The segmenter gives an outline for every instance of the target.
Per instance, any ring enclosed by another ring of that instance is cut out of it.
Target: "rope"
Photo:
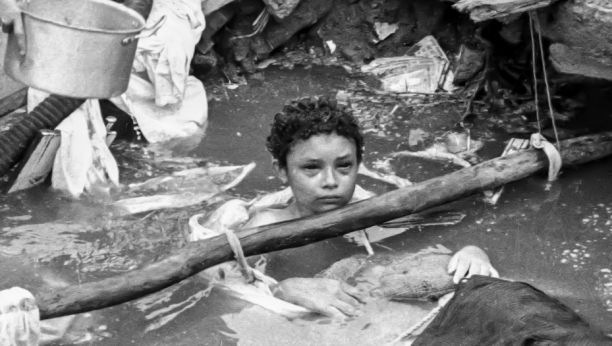
[[[257,270],[250,267],[247,262],[241,245],[239,239],[231,229],[225,228],[224,232],[231,248],[245,278],[248,284],[252,284],[264,292],[271,296],[273,295],[270,289],[270,287],[278,284],[278,282],[274,279]]]
[[[552,104],[552,99],[550,93],[550,89],[547,76],[542,39],[541,30],[537,30],[538,40],[541,60],[542,68],[546,89],[548,106],[555,136],[557,149],[561,153],[560,143],[554,115],[554,110]],[[535,56],[536,44],[533,31],[536,24],[539,29],[540,25],[538,17],[533,15],[535,11],[530,11],[529,13],[530,29],[532,44],[533,71],[534,75],[534,84],[536,88],[534,91],[535,95],[535,104],[538,123],[538,131],[541,133],[540,121],[538,108],[537,87],[537,81],[535,61]]]
[[[421,320],[414,325],[406,331],[390,342],[385,346],[392,346],[396,344],[400,341],[406,338],[411,336],[418,330],[438,315],[439,313],[446,305],[454,295],[454,292],[440,298],[439,305],[435,308]]]
[[[554,116],[554,111],[552,105],[552,98],[551,98],[546,69],[542,40],[541,31],[542,30],[538,30],[538,34],[541,58],[543,70],[544,79],[546,87],[548,106],[549,104],[549,109],[555,135],[557,148],[559,152],[561,151],[560,147],[560,143],[556,126],[556,122]],[[535,18],[535,24],[540,28],[539,20],[537,16]]]
[[[535,42],[533,26],[533,21],[532,14],[530,11],[529,18],[531,39],[532,49],[532,67],[534,84],[535,106],[537,119],[538,133],[541,133],[541,127],[539,111],[538,102],[537,82],[536,63],[536,55]]]
[[[250,267],[246,261],[242,247],[238,238],[235,234],[231,229],[225,228],[225,235],[238,263],[239,264],[246,279],[247,283],[253,283],[256,279],[254,272],[254,270]]]
[[[546,65],[544,55],[542,39],[540,30],[538,30],[538,40],[542,67],[546,89],[550,115],[556,140],[557,149],[543,137],[541,133],[541,124],[539,112],[538,99],[536,65],[536,44],[534,32],[534,26],[536,25],[540,28],[538,17],[534,15],[534,11],[529,11],[529,22],[532,47],[532,66],[534,82],[534,87],[535,105],[538,127],[538,133],[531,136],[530,142],[533,147],[544,151],[548,158],[549,162],[549,171],[548,178],[549,182],[554,181],[559,173],[562,164],[560,144],[552,103],[546,70]],[[547,185],[547,190],[551,187]]]

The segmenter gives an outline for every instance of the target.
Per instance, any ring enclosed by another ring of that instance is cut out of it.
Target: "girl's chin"
[[[347,203],[327,203],[325,204],[321,204],[316,206],[315,213],[316,214],[318,213],[325,212],[343,207]]]

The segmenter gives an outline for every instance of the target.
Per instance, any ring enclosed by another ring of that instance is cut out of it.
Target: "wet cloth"
[[[39,311],[34,298],[32,294],[28,291],[19,287],[11,288],[0,291],[0,345],[5,346],[39,346],[40,328]]]
[[[481,276],[475,276],[464,281],[448,304],[414,342],[412,346],[514,345],[544,345],[549,346],[560,345],[579,345],[583,346],[594,345],[612,345],[612,339],[608,338],[600,331],[593,328],[572,310],[559,301],[528,284]]]
[[[233,199],[225,203],[213,212],[203,224],[199,223],[204,214],[195,215],[189,219],[189,233],[185,235],[188,241],[204,240],[222,234],[226,234],[236,258],[237,262],[231,261],[207,269],[200,275],[204,278],[239,298],[291,319],[307,315],[311,312],[302,307],[287,302],[274,297],[270,287],[279,283],[276,280],[264,274],[265,268],[265,261],[264,257],[253,269],[248,265],[240,247],[239,241],[233,230],[238,229],[249,220],[249,213],[248,209],[252,203],[248,203],[238,199]]]
[[[201,132],[207,121],[207,97],[202,83],[194,77],[189,75],[190,65],[195,49],[205,25],[205,21],[200,1],[192,0],[155,0],[146,27],[152,27],[165,16],[165,22],[153,35],[139,40],[128,90],[123,94],[110,100],[118,107],[135,118],[144,137],[151,143],[164,142],[174,138],[188,137]]]
[[[85,192],[108,196],[110,188],[119,186],[119,176],[117,164],[105,142],[107,132],[102,119],[98,100],[88,100],[59,124],[55,129],[61,131],[61,145],[55,157],[52,174],[52,187],[61,190],[76,198],[80,197]],[[30,111],[51,94],[30,88],[28,92],[28,111]]]

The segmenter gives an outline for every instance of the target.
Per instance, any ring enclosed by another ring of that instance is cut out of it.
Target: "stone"
[[[556,44],[550,46],[551,59],[554,67],[557,71],[565,74],[582,76],[591,79],[597,79],[612,80],[612,55],[612,11],[612,4],[607,0],[569,0],[540,14],[539,19],[542,35]]]
[[[269,13],[271,14],[273,18],[279,22],[281,22],[290,15],[294,11],[298,4],[299,4],[300,0],[263,0],[264,4],[265,3]]]
[[[201,38],[199,42],[196,46],[196,48],[199,52],[204,54],[208,52],[214,45],[211,37],[232,19],[235,13],[234,9],[229,7],[225,7],[205,16],[206,22],[206,27],[202,33]]]
[[[604,63],[611,63],[608,57],[612,56],[612,21],[612,3],[608,0],[570,0],[559,5],[559,6],[552,8],[548,14],[542,13],[539,18],[542,27],[541,32],[555,43],[560,43],[580,51],[585,55]]]
[[[603,80],[612,81],[612,61],[607,64],[601,62],[577,49],[574,49],[562,44],[556,43],[549,46],[550,55],[550,59],[554,68],[559,72],[568,75],[578,76],[584,78],[598,80]]]
[[[303,0],[290,16],[285,19],[282,23],[273,22],[269,23],[263,33],[263,39],[254,39],[251,43],[251,51],[255,53],[258,58],[263,58],[268,56],[272,51],[288,41],[299,31],[313,25],[321,18],[330,11],[333,5],[333,1],[323,0]]]
[[[485,61],[485,52],[467,47],[466,45],[462,45],[459,59],[457,63],[457,66],[454,72],[455,76],[454,80],[454,84],[460,85],[468,81],[478,72],[484,67]]]

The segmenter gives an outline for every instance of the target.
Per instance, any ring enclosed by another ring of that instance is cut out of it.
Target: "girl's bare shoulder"
[[[254,214],[249,220],[243,227],[243,229],[257,227],[290,220],[295,218],[292,208],[286,207],[281,209],[275,208],[264,208],[257,210]]]

